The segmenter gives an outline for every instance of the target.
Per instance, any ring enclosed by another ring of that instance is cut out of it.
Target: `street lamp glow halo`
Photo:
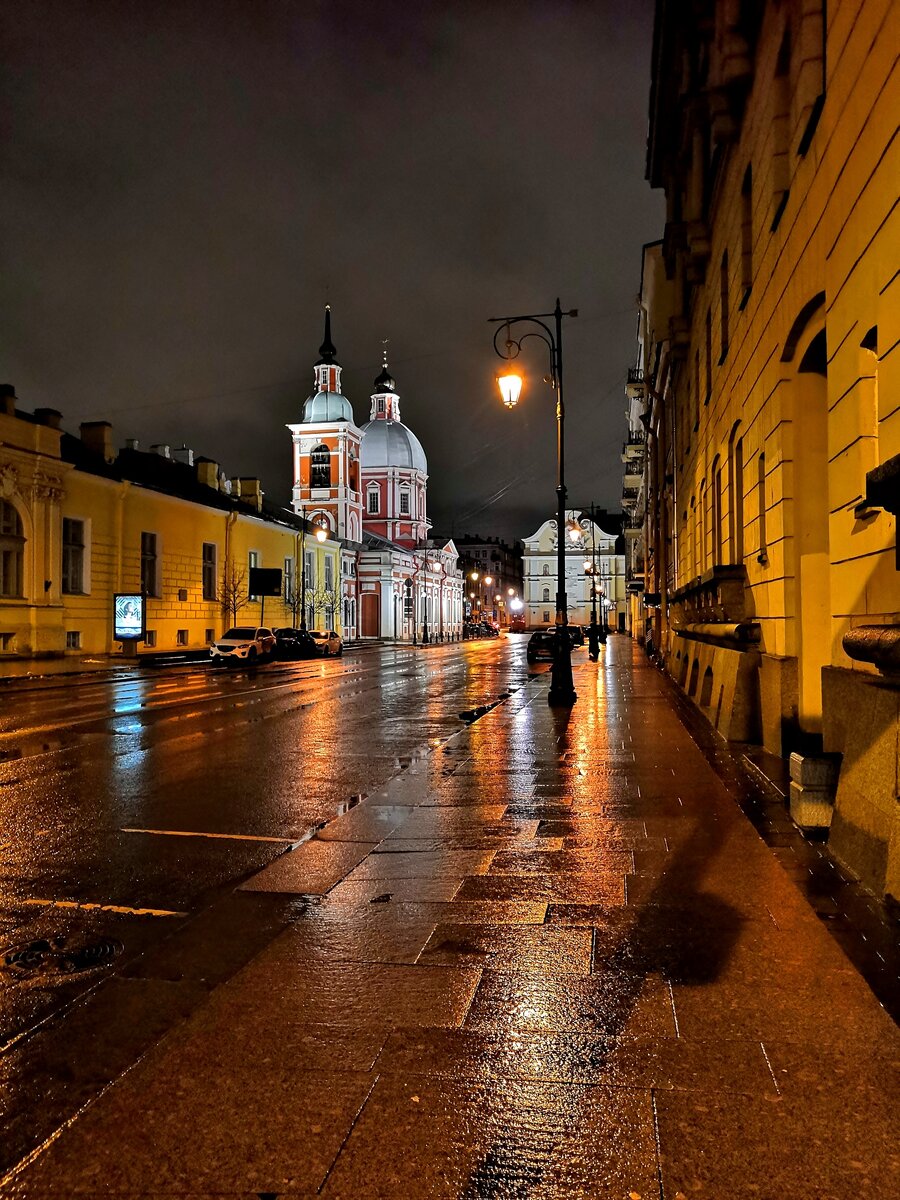
[[[497,381],[503,403],[507,408],[512,409],[517,405],[520,396],[523,383],[523,378],[520,373],[511,368],[497,376]]]

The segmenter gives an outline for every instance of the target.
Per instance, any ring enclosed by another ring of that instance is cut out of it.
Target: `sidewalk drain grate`
[[[49,939],[38,939],[26,944],[12,947],[3,952],[2,967],[16,977],[32,976],[38,974],[73,974],[107,966],[124,951],[124,943],[112,938],[105,938],[72,946],[68,945],[65,936]]]

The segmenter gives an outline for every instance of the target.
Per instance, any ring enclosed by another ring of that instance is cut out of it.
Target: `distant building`
[[[829,828],[829,847],[875,894],[900,898],[900,684],[900,582],[896,516],[900,500],[900,303],[897,128],[900,5],[869,0],[825,5],[824,0],[719,0],[702,6],[657,3],[651,87],[648,178],[667,198],[667,221],[661,245],[645,249],[638,358],[634,384],[647,432],[644,624],[668,671],[725,739],[761,743],[774,755],[792,755],[791,811],[800,826]]]
[[[614,630],[625,630],[626,607],[624,543],[617,529],[604,529],[583,510],[567,510],[565,590],[567,594],[568,621],[572,624],[590,625],[592,612],[592,590],[596,589],[595,596],[599,622]],[[524,557],[525,612],[528,628],[539,628],[555,622],[557,582],[557,520],[551,519],[544,522],[531,536],[524,539]]]
[[[315,391],[305,402],[300,422],[290,425],[293,445],[293,509],[345,539],[346,556],[351,562],[352,585],[346,588],[344,622],[353,637],[436,640],[461,636],[463,617],[463,585],[454,542],[431,539],[427,508],[427,459],[419,439],[400,419],[400,398],[386,358],[370,399],[370,421],[357,427],[350,401],[341,393],[341,369],[332,339],[330,309],[326,308],[324,337],[314,369]]]
[[[475,615],[481,613],[506,627],[511,616],[522,612],[523,590],[523,566],[521,550],[500,539],[467,534],[454,540],[460,556],[460,566],[463,573],[467,613]]]

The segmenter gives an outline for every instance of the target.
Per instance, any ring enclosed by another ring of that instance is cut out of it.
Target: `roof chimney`
[[[219,473],[218,464],[211,460],[204,458],[198,458],[195,463],[197,476],[199,483],[217,490],[219,489]]]
[[[125,449],[131,451],[139,451],[139,440],[135,438],[129,438],[125,440]]]
[[[239,494],[241,499],[245,501],[250,505],[255,507],[257,511],[261,511],[263,494],[261,489],[260,480],[257,478],[241,477],[238,481]]]
[[[153,444],[149,447],[151,452],[167,459],[171,457],[170,452],[170,446],[167,444]]]
[[[0,414],[4,414],[10,416],[15,416],[15,407],[16,395],[14,386],[9,384],[2,384],[0,387]]]
[[[183,443],[182,447],[174,449],[172,453],[172,458],[176,461],[190,466],[194,466],[194,454],[193,450],[186,447]]]
[[[62,414],[57,410],[47,407],[42,407],[34,410],[34,416],[36,421],[41,424],[53,429],[60,430],[61,424]]]
[[[95,421],[93,422],[81,422],[80,427],[80,437],[83,444],[89,451],[103,457],[106,462],[112,462],[115,458],[115,453],[112,446],[112,426],[110,422],[104,421]]]

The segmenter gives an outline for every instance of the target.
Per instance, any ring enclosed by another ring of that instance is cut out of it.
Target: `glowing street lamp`
[[[562,316],[577,317],[579,311],[575,308],[564,313],[557,298],[554,312],[493,318],[490,322],[497,325],[493,341],[497,356],[505,360],[505,372],[497,378],[504,405],[511,409],[515,406],[521,393],[522,377],[512,365],[527,338],[536,337],[544,342],[550,353],[550,382],[556,394],[557,452],[557,544],[556,647],[551,667],[551,685],[548,698],[550,704],[571,706],[577,699],[572,676],[570,639],[566,629],[568,623],[565,578],[565,559],[566,493],[564,471],[564,400],[562,346]],[[513,326],[528,326],[517,340],[512,337]],[[502,350],[498,340],[503,329],[505,339]],[[550,318],[554,320],[554,328],[545,322]]]

